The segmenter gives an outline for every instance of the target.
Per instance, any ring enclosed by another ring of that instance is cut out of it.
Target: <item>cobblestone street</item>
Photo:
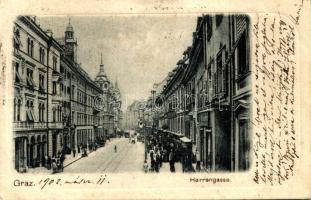
[[[109,173],[118,172],[133,172],[142,171],[143,164],[144,160],[144,144],[139,142],[133,144],[129,143],[129,138],[118,138],[112,140],[106,144],[106,146],[98,149],[97,151],[93,152],[86,157],[79,160],[64,168],[64,173],[73,173],[86,172],[84,171],[91,172],[105,172]],[[114,151],[115,144],[117,147],[117,152]]]

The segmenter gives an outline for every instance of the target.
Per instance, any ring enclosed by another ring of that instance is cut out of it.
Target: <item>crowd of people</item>
[[[174,146],[172,143],[169,145],[162,144],[160,138],[155,136],[150,138],[149,139],[146,145],[147,157],[148,159],[145,160],[144,165],[144,171],[147,172],[154,172],[158,173],[160,170],[163,164],[163,162],[169,162],[171,172],[175,172],[175,166],[176,158]]]
[[[198,151],[194,154],[192,153],[191,144],[183,144],[177,140],[167,137],[162,136],[159,134],[153,134],[148,139],[146,143],[147,158],[144,163],[144,172],[159,172],[162,166],[163,162],[168,162],[169,166],[170,172],[175,172],[175,163],[180,162],[182,166],[182,172],[194,172],[195,170],[192,164],[196,163],[196,171],[200,171],[200,161]]]

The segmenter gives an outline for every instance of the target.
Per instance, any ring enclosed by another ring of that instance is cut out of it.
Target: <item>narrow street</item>
[[[105,146],[98,149],[94,152],[90,153],[88,156],[81,159],[64,168],[64,173],[69,173],[94,172],[105,172],[109,173],[120,172],[135,172],[142,171],[143,164],[144,160],[144,144],[139,142],[134,144],[130,144],[128,138],[116,138],[107,143]],[[117,152],[114,151],[115,144],[117,147]]]

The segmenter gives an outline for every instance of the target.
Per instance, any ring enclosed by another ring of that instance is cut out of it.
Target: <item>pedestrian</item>
[[[156,154],[155,163],[155,170],[158,174],[159,171],[160,163],[160,157],[158,153]]]
[[[163,150],[159,151],[161,150],[158,151],[159,163],[159,167],[163,167],[162,166],[163,157],[162,159],[163,155],[162,157],[163,153],[161,151]]]
[[[63,169],[63,164],[65,159],[65,155],[62,153],[60,156],[60,168]]]
[[[173,149],[172,151],[171,149],[169,156],[170,171],[173,172],[175,172],[174,159]]]
[[[143,169],[144,167],[144,172],[147,173],[148,171],[148,164],[146,159],[144,162]]]
[[[76,154],[76,150],[74,149],[73,149],[73,156],[74,158]]]
[[[196,171],[200,171],[201,169],[201,167],[200,163],[201,165],[200,160],[200,155],[197,149],[196,152],[195,157],[196,155],[195,159],[196,157]]]
[[[182,171],[185,172],[186,170],[186,156],[184,155],[182,155],[181,159],[182,167]]]
[[[155,168],[155,164],[154,153],[152,149],[150,152],[151,168],[151,170],[152,172]]]

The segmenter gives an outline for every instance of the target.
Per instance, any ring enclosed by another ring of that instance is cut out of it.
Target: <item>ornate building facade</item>
[[[114,137],[117,132],[121,130],[121,126],[120,123],[122,119],[122,115],[121,106],[122,106],[121,99],[121,94],[116,81],[115,85],[113,85],[111,81],[109,79],[105,71],[103,61],[101,55],[101,62],[99,67],[99,71],[95,79],[96,84],[101,88],[103,92],[102,96],[103,102],[104,102],[102,111],[103,121],[103,131],[105,136],[108,137]]]
[[[78,43],[74,36],[74,29],[69,20],[65,32],[65,36],[61,38],[54,38],[51,30],[44,31],[36,22],[35,17],[20,16],[15,22],[13,43],[14,47],[12,66],[14,81],[14,114],[13,125],[15,149],[15,169],[21,172],[27,171],[29,167],[48,166],[47,160],[56,156],[61,152],[65,154],[76,154],[81,153],[81,147],[89,149],[97,143],[109,136],[113,136],[116,131],[120,130],[120,123],[122,119],[121,104],[121,94],[117,84],[113,86],[108,79],[101,64],[99,73],[94,82],[77,62]]]
[[[251,92],[249,54],[249,20],[247,16],[241,15],[204,15],[198,18],[196,29],[193,33],[193,41],[192,46],[185,51],[183,57],[176,65],[173,71],[169,73],[167,81],[161,93],[157,95],[156,102],[162,105],[162,114],[157,116],[155,120],[159,120],[158,129],[160,130],[167,129],[175,134],[184,136],[191,140],[192,144],[192,153],[198,152],[200,158],[201,166],[208,171],[230,171],[247,170],[249,167],[249,155],[251,127],[249,122],[250,116],[249,103],[250,105]]]

